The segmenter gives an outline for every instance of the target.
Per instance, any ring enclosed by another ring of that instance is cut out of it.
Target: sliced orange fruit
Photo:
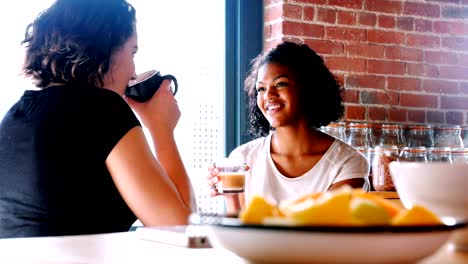
[[[271,217],[279,216],[280,214],[279,209],[274,205],[261,196],[255,194],[245,208],[246,209],[242,210],[239,216],[242,222],[248,224],[260,224],[263,222],[264,218]]]
[[[403,210],[392,219],[390,224],[398,226],[409,225],[437,225],[442,223],[438,216],[423,206],[416,205],[411,208],[406,210]]]
[[[352,189],[348,188],[341,188],[334,191],[327,192],[315,199],[307,199],[300,203],[295,204],[289,207],[285,213],[285,215],[301,225],[351,225],[351,216],[349,208],[351,199]]]
[[[302,195],[295,199],[289,200],[281,203],[279,207],[280,210],[283,215],[284,215],[288,214],[289,208],[294,207],[295,205],[303,203],[310,200],[314,200],[318,198],[323,195],[323,192],[317,192],[315,193]]]
[[[388,213],[390,217],[394,217],[395,216],[403,210],[403,207],[400,206],[386,199],[371,193],[366,192],[362,190],[355,190],[353,194],[354,197],[357,197],[371,200],[377,204],[385,209]]]
[[[353,197],[351,201],[350,208],[353,224],[360,225],[386,225],[390,223],[391,218],[389,214],[386,209],[374,201],[370,199],[363,198],[357,197]]]

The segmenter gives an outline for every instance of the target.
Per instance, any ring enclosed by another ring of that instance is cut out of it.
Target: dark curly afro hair
[[[249,103],[250,135],[256,137],[266,136],[273,129],[257,105],[257,95],[256,84],[259,68],[270,63],[275,63],[287,67],[293,71],[301,88],[299,92],[300,98],[300,108],[306,115],[309,123],[311,127],[316,128],[327,125],[331,122],[336,121],[342,117],[344,112],[343,101],[341,95],[342,88],[336,78],[330,71],[325,64],[323,59],[307,45],[290,42],[282,42],[274,48],[257,56],[251,63],[251,69],[244,83],[248,98]]]

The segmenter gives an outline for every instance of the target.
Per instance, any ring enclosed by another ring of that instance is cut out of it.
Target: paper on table
[[[138,227],[135,232],[140,239],[142,239],[162,243],[169,244],[191,248],[212,248],[208,238],[205,233],[203,227],[187,225],[188,226],[182,225],[184,226],[170,226],[148,227]]]

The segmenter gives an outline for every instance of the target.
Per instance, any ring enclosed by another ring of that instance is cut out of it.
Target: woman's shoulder
[[[337,159],[345,159],[351,157],[360,158],[365,159],[365,156],[360,153],[357,149],[346,143],[338,139],[335,139],[335,140],[332,144],[329,149],[329,153],[335,157]]]
[[[126,103],[122,96],[115,92],[111,90],[103,88],[93,87],[95,88],[88,88],[84,90],[82,94],[83,98],[86,98],[92,100],[97,100],[101,101],[117,103],[117,104],[122,103],[126,104]]]
[[[128,105],[122,97],[115,92],[105,88],[87,87],[71,84],[69,85],[63,85],[53,86],[37,90],[37,89],[25,91],[23,98],[47,98],[47,101],[52,102],[56,101],[58,102],[62,102],[61,107],[65,106],[76,107],[82,105],[84,108],[89,109],[95,107],[102,108],[102,106],[107,104],[124,106]]]
[[[117,93],[107,89],[101,88],[95,88],[81,87],[84,89],[70,87],[66,87],[64,90],[71,88],[66,92],[67,104],[66,108],[78,119],[85,120],[87,124],[99,127],[106,126],[110,126],[114,127],[119,126],[127,126],[132,127],[139,124],[139,121],[125,100]]]
[[[113,114],[121,112],[125,112],[126,113],[131,111],[130,107],[127,103],[122,96],[115,92],[108,89],[95,87],[93,88],[86,88],[82,91],[75,91],[80,94],[75,97],[79,97],[80,103],[86,103],[88,109],[93,109],[93,111],[97,111],[106,114]]]

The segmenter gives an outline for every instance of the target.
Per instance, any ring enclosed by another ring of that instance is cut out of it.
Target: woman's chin
[[[281,127],[281,123],[279,122],[269,122],[269,123],[271,127],[277,129],[275,128]]]

